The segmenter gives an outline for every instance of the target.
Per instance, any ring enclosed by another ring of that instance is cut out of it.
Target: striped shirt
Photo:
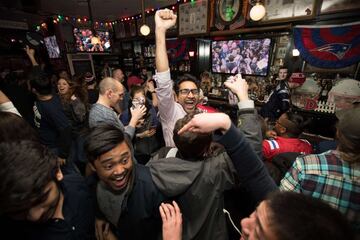
[[[360,229],[360,162],[351,163],[341,160],[339,152],[335,150],[331,150],[321,154],[298,157],[290,169],[282,180],[280,186],[281,190],[293,191],[305,194],[323,200],[344,214],[355,228],[358,232]]]

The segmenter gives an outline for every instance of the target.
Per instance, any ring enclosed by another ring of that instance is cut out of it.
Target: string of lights
[[[67,22],[74,25],[91,25],[92,23],[88,16],[84,17],[65,16],[63,15],[55,15],[52,17],[52,21],[55,25],[56,24],[64,22]],[[111,28],[112,26],[121,22],[126,22],[140,19],[142,18],[142,14],[141,13],[134,15],[130,16],[122,17],[116,20],[108,21],[94,21],[94,28],[104,27],[107,28]],[[157,9],[153,8],[145,10],[145,15],[153,15],[155,12],[155,10],[163,9],[166,8],[171,9],[175,12],[179,4],[189,2],[189,1],[194,3],[197,1],[195,0],[177,0],[176,4]],[[47,25],[45,21],[43,22],[42,22],[38,25],[34,26],[37,31],[39,31],[42,29],[46,29]]]

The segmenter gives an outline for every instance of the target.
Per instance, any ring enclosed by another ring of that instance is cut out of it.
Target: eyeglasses
[[[199,90],[197,89],[183,89],[179,90],[179,92],[182,96],[183,95],[187,96],[190,92],[194,95],[198,95],[199,94]]]

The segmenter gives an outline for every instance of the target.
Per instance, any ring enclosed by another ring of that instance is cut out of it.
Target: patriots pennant
[[[294,42],[296,47],[299,51],[302,58],[307,62],[313,66],[323,68],[341,68],[352,65],[360,61],[360,22],[351,23],[340,25],[307,26],[295,26],[293,31],[294,35]]]

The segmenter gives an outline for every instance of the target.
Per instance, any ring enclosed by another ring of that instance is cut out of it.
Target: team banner
[[[342,68],[356,63],[360,61],[360,22],[348,23],[350,24],[336,25],[310,26],[295,26],[293,31],[294,33],[294,42],[296,47],[300,52],[302,58],[311,65],[322,68]]]

